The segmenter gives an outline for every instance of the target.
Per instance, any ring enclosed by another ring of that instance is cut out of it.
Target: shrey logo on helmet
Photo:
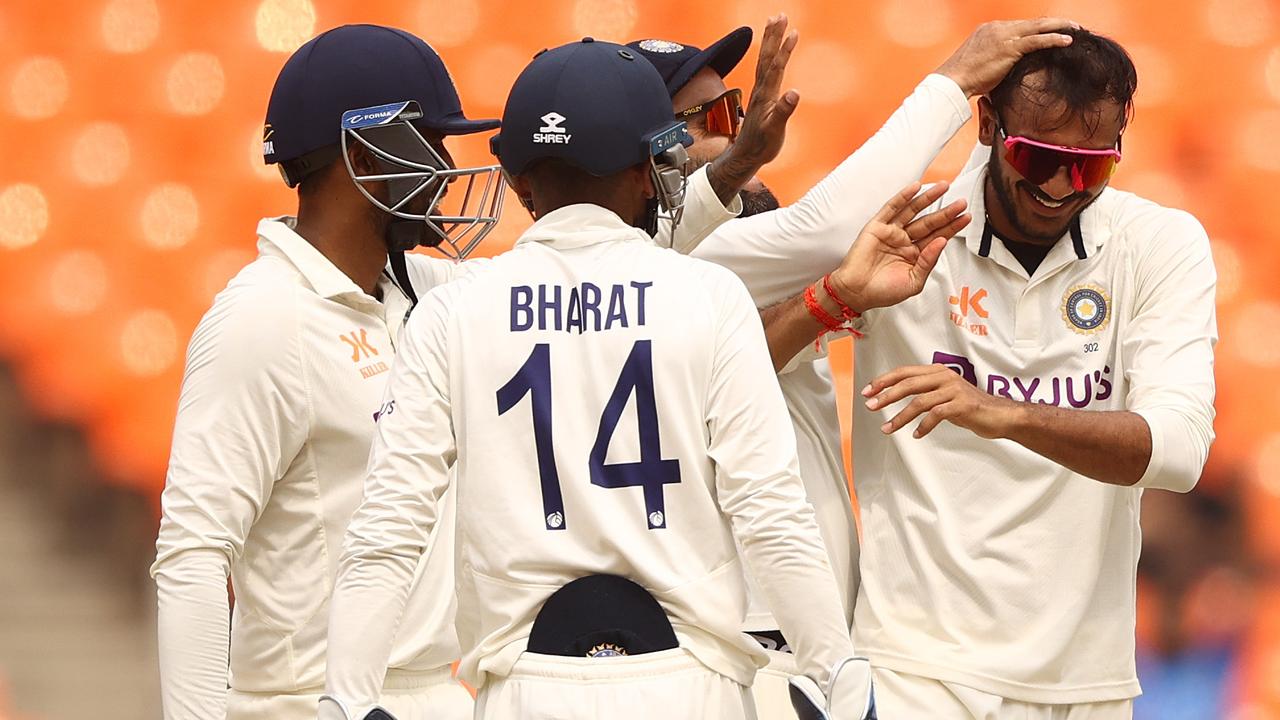
[[[543,124],[533,136],[533,142],[543,144],[549,143],[558,144],[568,144],[573,136],[561,125],[568,118],[558,113],[553,111],[539,117]]]

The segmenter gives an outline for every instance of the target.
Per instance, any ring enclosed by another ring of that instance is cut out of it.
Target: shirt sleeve
[[[954,80],[933,73],[925,78],[873,136],[793,205],[724,224],[701,243],[694,255],[732,269],[746,284],[756,305],[763,308],[801,292],[807,285],[839,265],[860,230],[891,195],[919,178],[946,144],[972,115],[968,100]]]
[[[854,654],[838,590],[814,514],[800,479],[794,432],[769,356],[758,314],[741,282],[726,274],[722,283],[709,284],[721,312],[715,333],[715,353],[705,417],[710,437],[709,454],[716,465],[716,494],[721,509],[729,516],[744,557],[782,631],[795,651],[799,670],[826,688],[833,664]]]
[[[1151,432],[1152,450],[1148,467],[1136,486],[1186,492],[1197,484],[1214,437],[1213,423],[1215,390],[1213,349],[1217,339],[1215,299],[1216,274],[1207,236],[1199,222],[1186,212],[1165,210],[1142,242],[1145,255],[1136,262],[1136,309],[1120,343],[1129,385],[1126,407],[1145,419]]]
[[[227,580],[231,562],[243,552],[245,540],[271,494],[274,482],[281,477],[304,443],[309,422],[306,390],[300,369],[294,313],[289,295],[242,289],[219,300],[200,322],[189,345],[162,508],[156,559],[151,571],[157,586],[159,655],[162,699],[165,718],[224,720],[228,681],[229,607]]]
[[[362,501],[348,528],[330,611],[325,705],[341,704],[351,718],[362,718],[378,700],[397,628],[411,588],[414,573],[441,512],[440,499],[446,489],[456,450],[451,412],[447,354],[447,319],[442,291],[429,293],[411,317],[389,378],[385,401],[379,417]],[[331,707],[325,711],[336,717]]]
[[[742,201],[736,195],[728,206],[723,205],[708,179],[708,166],[704,165],[688,177],[683,213],[672,237],[670,222],[664,221],[660,224],[657,240],[660,244],[669,239],[673,249],[682,254],[688,255],[709,235],[725,222],[738,216],[742,210]]]

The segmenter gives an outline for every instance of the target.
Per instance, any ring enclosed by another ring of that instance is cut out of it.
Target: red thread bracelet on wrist
[[[844,324],[825,310],[818,301],[816,296],[815,285],[809,285],[804,292],[804,302],[809,314],[817,320],[824,326],[825,330],[823,334],[827,332],[839,332],[845,329]]]
[[[856,319],[861,317],[861,313],[854,310],[842,301],[839,296],[835,293],[830,283],[831,274],[829,273],[822,277],[821,281],[824,289],[827,294],[839,307],[845,319],[850,320]]]

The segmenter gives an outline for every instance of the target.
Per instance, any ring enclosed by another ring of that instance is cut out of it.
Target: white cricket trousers
[[[450,666],[416,673],[389,669],[379,703],[399,720],[472,720],[474,703],[470,694],[452,675]],[[318,688],[315,692],[290,694],[245,693],[232,690],[228,696],[228,720],[316,720],[322,690]]]
[[[490,681],[478,691],[475,720],[595,720],[599,718],[617,720],[757,720],[749,689],[706,667],[681,648],[640,655],[604,658],[581,658],[522,653],[508,676]]]
[[[1132,720],[1132,700],[1071,704],[1039,704],[1022,702],[983,692],[964,685],[873,667],[873,675],[878,716],[887,720]]]
[[[751,691],[759,720],[795,720],[796,714],[791,704],[789,692],[789,678],[798,673],[793,654],[769,650],[765,650],[769,660],[768,665],[757,672]]]

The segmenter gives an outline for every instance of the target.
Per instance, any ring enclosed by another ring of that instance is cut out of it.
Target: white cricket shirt
[[[409,302],[386,274],[379,281],[382,303],[367,295],[292,228],[292,218],[264,219],[258,226],[258,258],[239,273],[217,297],[192,336],[180,399],[153,572],[158,588],[162,686],[166,717],[224,719],[226,687],[245,692],[283,693],[322,688],[328,601],[345,527],[358,502],[379,403]],[[416,620],[400,638],[390,664],[404,670],[423,670],[447,664],[458,656],[448,600],[438,603],[432,592],[420,592],[406,611]],[[417,293],[450,279],[455,263],[409,254],[407,264]],[[236,595],[228,646],[228,572]],[[435,574],[448,574],[451,560],[446,553],[432,562],[446,565]]]
[[[958,84],[943,75],[929,74],[877,132],[796,203],[774,211],[731,221],[717,228],[692,254],[732,269],[745,283],[757,307],[766,307],[790,297],[838,266],[860,231],[892,193],[918,179],[945,145],[971,116],[970,104]],[[815,509],[850,622],[858,589],[858,540],[844,468],[840,425],[828,360],[805,351],[778,375],[795,431],[802,479]],[[761,597],[752,592],[747,628],[753,630],[778,628]]]
[[[225,690],[261,693],[317,692],[323,687],[329,593],[335,576],[345,527],[361,497],[374,424],[409,301],[385,273],[379,282],[383,302],[368,296],[292,228],[292,218],[266,219],[259,224],[259,257],[230,282],[197,327],[188,350],[153,573],[158,590],[162,689],[166,717],[225,719]],[[389,667],[409,672],[438,668],[459,658],[454,618],[451,494],[435,546],[442,549],[420,564]],[[719,225],[740,212],[740,201],[722,206],[702,169],[688,178],[689,205],[671,243],[685,253]],[[461,266],[451,261],[412,253],[405,256],[410,279],[418,296],[453,278]],[[237,597],[228,638],[228,572]]]
[[[863,524],[862,581],[854,622],[857,644],[878,666],[965,685],[1016,700],[1035,703],[1085,703],[1131,698],[1140,692],[1135,672],[1135,575],[1140,549],[1139,506],[1143,487],[1189,491],[1198,479],[1213,437],[1213,346],[1216,340],[1214,294],[1216,278],[1206,233],[1193,216],[1108,188],[1030,276],[999,240],[985,231],[984,164],[959,177],[937,206],[967,197],[974,220],[946,249],[921,294],[894,307],[868,312],[863,319],[866,338],[856,343],[855,388],[898,366],[945,363],[985,392],[1082,411],[1127,410],[1141,415],[1151,428],[1153,450],[1148,468],[1136,487],[1109,485],[1075,473],[1011,441],[990,441],[944,421],[924,439],[914,439],[909,428],[886,437],[878,428],[908,401],[874,413],[855,403],[853,455]]]
[[[853,653],[836,588],[816,524],[797,473],[794,442],[755,308],[741,283],[725,269],[657,248],[647,236],[597,205],[573,205],[545,215],[522,236],[515,249],[426,297],[409,321],[380,418],[365,497],[350,526],[332,609],[327,689],[358,718],[373,703],[415,563],[428,545],[453,460],[457,461],[459,634],[464,650],[460,675],[477,685],[506,674],[525,647],[534,617],[550,593],[577,577],[600,572],[627,576],[648,589],[668,613],[681,644],[710,668],[746,685],[764,659],[760,647],[741,633],[746,599],[735,535],[756,571],[805,672],[824,684],[833,662]]]

